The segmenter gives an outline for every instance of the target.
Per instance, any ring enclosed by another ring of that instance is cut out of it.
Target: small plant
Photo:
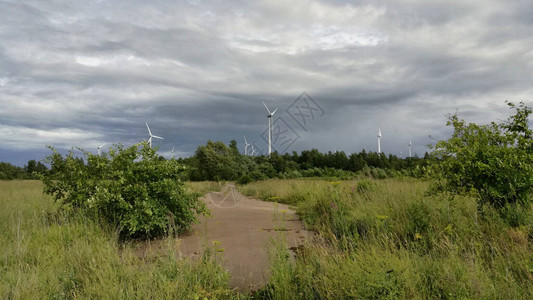
[[[174,230],[180,232],[187,230],[192,223],[196,221],[196,213],[206,213],[205,203],[199,201],[199,194],[189,191],[182,180],[185,169],[177,160],[161,160],[145,141],[128,148],[118,145],[110,150],[107,156],[94,155],[81,149],[84,159],[75,157],[72,150],[64,157],[51,147],[53,154],[46,158],[51,167],[51,173],[42,177],[44,185],[44,192],[53,196],[61,205],[62,210],[79,211],[91,216],[98,217],[118,226],[122,237],[156,237],[164,235]]]

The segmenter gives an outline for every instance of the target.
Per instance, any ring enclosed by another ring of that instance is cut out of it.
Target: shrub
[[[522,103],[517,106],[512,103],[508,103],[509,107],[515,110],[515,114],[510,117],[505,122],[482,125],[471,123],[467,124],[455,115],[450,116],[447,125],[455,128],[452,137],[447,140],[437,142],[434,154],[441,161],[438,166],[447,188],[455,192],[467,192],[476,191],[480,197],[479,208],[486,202],[497,208],[502,208],[509,204],[519,204],[529,202],[533,186],[533,133],[528,126],[528,117],[533,111]]]
[[[242,175],[237,182],[239,184],[243,184],[241,185],[247,184],[253,181],[253,180],[250,176],[246,175]]]
[[[61,205],[61,209],[79,211],[105,220],[118,226],[122,237],[157,237],[168,233],[171,229],[180,232],[187,230],[196,219],[195,213],[206,213],[205,205],[198,200],[199,194],[191,192],[187,189],[182,179],[185,169],[177,160],[160,160],[155,150],[150,148],[146,141],[128,148],[124,148],[121,144],[111,148],[107,156],[94,155],[81,149],[85,159],[75,158],[72,150],[64,157],[51,147],[53,154],[47,157],[47,162],[51,165],[52,175],[43,175],[44,192],[53,196]]]

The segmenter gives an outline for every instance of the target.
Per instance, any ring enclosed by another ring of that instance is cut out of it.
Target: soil
[[[207,193],[203,198],[210,212],[210,216],[200,216],[199,223],[192,226],[190,231],[179,237],[179,248],[180,254],[192,257],[199,257],[206,247],[212,247],[215,242],[223,257],[222,266],[231,273],[230,286],[244,292],[258,289],[267,284],[270,272],[269,250],[274,248],[274,241],[284,238],[287,249],[298,249],[305,241],[313,236],[313,232],[306,230],[293,209],[286,205],[252,199],[244,196],[237,191],[233,185],[227,185],[222,192]],[[144,257],[160,246],[153,241],[138,248],[137,254]]]

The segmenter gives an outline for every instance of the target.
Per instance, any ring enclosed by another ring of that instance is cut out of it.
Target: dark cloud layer
[[[262,100],[272,108],[280,107],[277,115],[300,137],[286,151],[318,148],[322,151],[339,150],[354,152],[364,149],[375,151],[377,129],[383,129],[382,147],[385,152],[406,155],[409,140],[413,141],[414,151],[422,156],[433,138],[445,138],[451,131],[444,127],[447,114],[456,110],[469,121],[481,122],[507,118],[504,100],[529,101],[533,90],[533,4],[528,1],[471,1],[460,3],[445,1],[245,1],[231,2],[209,1],[104,1],[31,1],[0,0],[0,160],[21,164],[32,158],[42,158],[48,151],[44,145],[53,145],[63,151],[77,145],[96,152],[96,146],[103,143],[131,144],[147,138],[146,121],[155,133],[166,138],[158,144],[163,155],[169,155],[173,145],[181,156],[191,155],[196,147],[209,139],[226,141],[236,138],[241,146],[243,134],[259,148],[266,149],[262,135],[268,122]],[[301,129],[286,110],[303,91],[307,92],[325,112]]]

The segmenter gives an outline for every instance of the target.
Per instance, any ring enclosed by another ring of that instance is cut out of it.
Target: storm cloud
[[[209,139],[227,142],[235,138],[242,148],[243,134],[260,149],[267,149],[261,134],[266,130],[267,119],[262,100],[272,109],[279,107],[277,116],[298,135],[298,139],[287,148],[279,146],[279,150],[289,151],[316,148],[322,151],[376,151],[376,135],[379,127],[383,131],[382,146],[383,152],[406,156],[409,140],[413,141],[414,152],[422,155],[433,140],[446,138],[451,131],[445,127],[446,115],[458,111],[460,116],[471,122],[485,122],[508,117],[505,100],[530,102],[533,88],[533,2],[524,1],[470,1],[458,3],[447,1],[180,1],[67,0],[61,1],[0,1],[0,160],[22,165],[29,159],[44,157],[49,151],[44,146],[51,145],[63,150],[77,146],[96,152],[97,145],[119,143],[128,145],[147,139],[146,121],[155,134],[166,138],[157,143],[162,154],[168,156],[174,145],[178,156],[188,156]],[[289,106],[305,91],[325,113],[310,120],[303,129],[290,115]]]

